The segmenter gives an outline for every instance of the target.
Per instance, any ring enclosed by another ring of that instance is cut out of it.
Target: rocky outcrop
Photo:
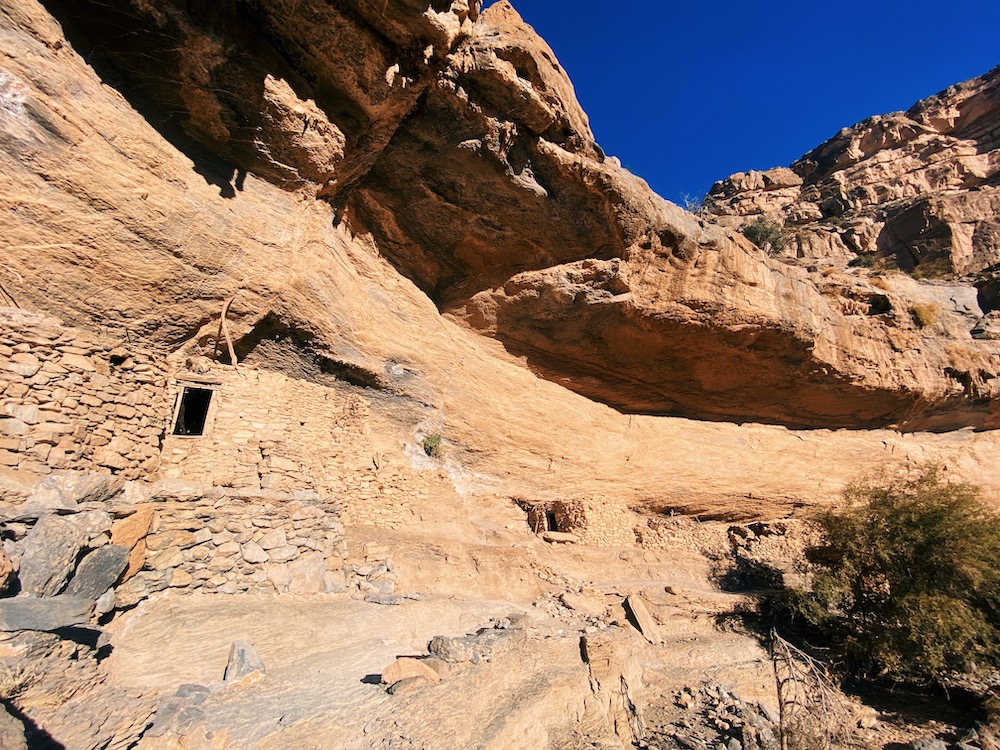
[[[790,239],[785,254],[813,263],[860,263],[901,269],[925,277],[946,278],[963,277],[977,283],[984,312],[996,309],[995,291],[988,291],[1000,259],[1000,67],[982,76],[959,84],[916,104],[907,111],[873,117],[844,130],[787,168],[737,174],[715,184],[706,201],[705,210],[727,226],[737,226],[757,214],[783,225]]]
[[[423,323],[400,314],[401,282],[376,265],[383,256],[455,321],[495,338],[537,374],[624,411],[812,427],[988,428],[996,425],[996,344],[967,337],[981,316],[957,290],[929,303],[902,286],[887,293],[853,277],[822,277],[770,259],[739,235],[707,225],[658,197],[597,147],[568,79],[552,52],[504,1],[480,15],[475,3],[348,2],[318,6],[285,2],[218,3],[205,10],[180,3],[50,3],[61,28],[37,3],[0,3],[15,56],[5,63],[4,195],[10,219],[6,293],[14,302],[170,351],[213,354],[219,313],[226,301],[238,356],[280,371],[323,371],[425,402],[429,392],[455,383],[392,375],[404,361],[411,371],[430,371],[428,347],[403,345]],[[939,324],[920,327],[909,312],[915,304],[937,304]],[[948,137],[990,141],[963,116]],[[801,189],[786,173],[777,192]],[[388,319],[397,319],[398,336],[386,336]],[[971,173],[990,161],[967,159]]]

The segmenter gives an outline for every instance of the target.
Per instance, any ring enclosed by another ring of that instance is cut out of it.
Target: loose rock
[[[262,680],[266,673],[263,661],[252,644],[244,640],[234,640],[231,646],[229,657],[223,678],[226,683],[240,685],[251,685]]]
[[[440,674],[421,660],[409,657],[401,657],[384,669],[381,676],[381,681],[385,684],[395,684],[402,680],[413,677],[421,677],[431,682],[438,682],[442,679]]]
[[[130,550],[124,546],[114,545],[106,545],[90,553],[81,561],[66,590],[66,595],[95,600],[117,583],[128,564]]]
[[[414,676],[399,681],[391,685],[388,689],[388,693],[395,696],[401,696],[416,692],[430,683],[428,679],[422,676]]]
[[[86,624],[89,620],[94,603],[88,599],[66,596],[56,596],[39,599],[27,597],[19,597],[0,600],[0,630],[9,632],[22,630],[43,631],[52,631],[71,626]]]
[[[80,552],[88,542],[89,534],[79,521],[79,516],[60,517],[49,515],[41,518],[27,536],[22,554],[19,577],[22,592],[36,596],[54,596],[61,590],[71,572]]]
[[[635,595],[631,595],[626,598],[624,603],[627,613],[634,619],[633,623],[644,637],[653,645],[659,645],[663,643],[663,639],[657,624],[648,611],[643,601]]]

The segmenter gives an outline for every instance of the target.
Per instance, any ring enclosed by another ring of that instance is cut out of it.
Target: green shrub
[[[745,236],[759,248],[770,254],[778,254],[787,244],[789,238],[782,226],[761,216],[759,216],[740,229],[741,233]]]
[[[810,589],[793,591],[789,597],[792,611],[837,643],[855,673],[888,675],[898,679],[928,679],[951,673],[1000,667],[1000,518],[985,508],[974,485],[945,482],[937,468],[925,467],[908,475],[893,477],[884,474],[858,482],[845,490],[846,509],[819,517],[826,545],[809,550],[809,557],[818,565]]]
[[[433,433],[423,438],[422,445],[424,451],[426,455],[433,458],[440,457],[442,453],[442,439],[441,435],[437,433]]]

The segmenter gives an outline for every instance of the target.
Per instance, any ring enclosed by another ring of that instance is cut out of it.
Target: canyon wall
[[[232,365],[219,329],[224,310],[239,367],[254,371],[249,381],[226,380],[271,401],[293,383],[359,394],[377,406],[370,441],[350,462],[388,456],[397,477],[428,470],[457,494],[611,497],[658,507],[778,513],[832,498],[847,479],[884,461],[937,458],[992,488],[996,469],[984,464],[997,422],[998,344],[969,334],[983,314],[974,288],[960,280],[937,286],[906,278],[878,283],[854,267],[830,273],[770,257],[737,232],[668,204],[599,149],[556,56],[504,1],[480,15],[474,4],[393,2],[386,11],[360,0],[316,7],[283,2],[220,3],[204,9],[177,3],[1,2],[3,100],[1,150],[6,263],[0,281],[6,302],[99,334],[113,347],[131,344],[174,364],[164,397],[169,406],[205,357],[224,370]],[[172,411],[163,414],[164,472],[194,467],[198,454],[167,434]],[[235,458],[218,472],[218,481],[269,474],[264,453],[252,468]],[[444,436],[445,456],[425,466],[419,441],[431,432]],[[919,304],[937,307],[929,325],[912,314]],[[311,460],[309,431],[294,450]]]

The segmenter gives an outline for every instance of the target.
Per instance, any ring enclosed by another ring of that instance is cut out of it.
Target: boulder
[[[324,593],[341,593],[347,590],[347,580],[342,570],[329,570],[324,574],[323,589]]]
[[[227,684],[250,685],[260,681],[265,676],[266,672],[263,661],[254,647],[250,642],[243,640],[236,640],[232,642],[228,660],[223,679]]]
[[[70,473],[62,475],[51,475],[44,478],[35,488],[25,502],[25,510],[75,510],[79,504],[91,502],[97,503],[109,500],[123,491],[125,480],[119,476],[81,473]]]
[[[323,591],[324,577],[327,571],[326,561],[323,555],[317,552],[310,552],[303,555],[289,564],[288,567],[291,578],[289,589],[289,593],[319,593]]]
[[[70,516],[44,515],[26,536],[20,563],[21,592],[37,596],[54,596],[61,590],[74,567],[79,554],[88,543],[95,530],[91,522],[93,519],[89,513]]]
[[[52,631],[67,627],[86,624],[89,619],[93,605],[92,601],[84,598],[65,596],[56,596],[40,599],[25,597],[19,597],[0,600],[0,631],[6,632],[23,630],[42,631]]]
[[[130,550],[126,547],[112,544],[104,546],[87,554],[80,563],[65,591],[66,595],[96,600],[117,583],[128,565]]]
[[[481,661],[488,661],[492,656],[509,650],[524,642],[527,638],[526,630],[520,629],[500,630],[490,629],[476,634],[460,637],[434,636],[427,647],[431,655],[451,664],[467,662],[479,663]]]
[[[431,682],[440,682],[441,674],[430,666],[420,659],[409,657],[401,657],[384,669],[381,676],[382,683],[391,685],[408,678],[415,677],[421,677]]]
[[[142,569],[146,556],[146,550],[145,539],[149,532],[154,513],[154,506],[150,504],[138,504],[136,508],[136,512],[124,518],[115,521],[111,529],[111,538],[112,544],[123,546],[130,549],[128,564],[127,568],[123,576],[123,580],[128,580]]]
[[[433,657],[427,657],[420,660],[421,664],[432,670],[441,678],[445,678],[451,675],[451,668],[448,663],[440,659]]]
[[[109,613],[116,607],[117,603],[116,591],[112,588],[110,588],[97,598],[94,607],[94,613],[99,616]]]
[[[641,598],[631,595],[625,598],[624,604],[629,620],[652,645],[659,645],[663,643],[663,639],[657,624],[649,612]]]

